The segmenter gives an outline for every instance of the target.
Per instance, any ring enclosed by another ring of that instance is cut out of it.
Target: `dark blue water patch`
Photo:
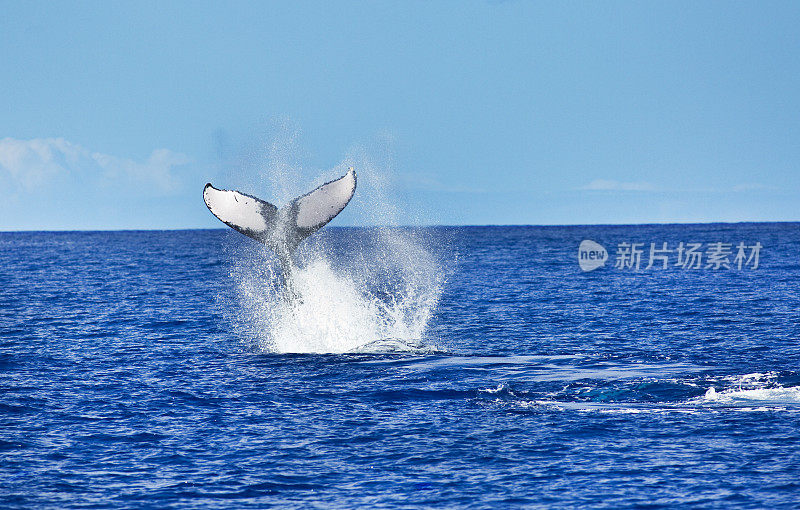
[[[238,311],[232,272],[237,257],[259,246],[227,231],[35,233],[0,233],[0,506],[10,508],[382,507],[725,508],[794,508],[800,497],[797,475],[800,470],[800,296],[796,284],[800,270],[800,225],[793,224],[544,227],[443,227],[407,230],[438,259],[447,282],[422,343],[436,348],[408,352],[311,355],[268,353],[243,339],[230,320]],[[742,242],[764,245],[759,269],[626,271],[612,266],[618,243]],[[375,229],[330,229],[320,232],[333,266],[350,271],[376,243]],[[612,258],[607,266],[587,274],[578,267],[577,247],[584,238],[604,244]],[[398,290],[386,282],[367,291],[386,301]]]

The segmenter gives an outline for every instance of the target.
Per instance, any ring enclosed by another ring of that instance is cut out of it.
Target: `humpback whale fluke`
[[[356,186],[356,172],[351,166],[348,173],[337,179],[326,183],[306,194],[296,198],[280,209],[272,204],[250,195],[231,190],[217,189],[209,183],[205,186],[203,194],[204,200],[211,213],[231,228],[264,244],[277,253],[286,277],[292,266],[291,256],[301,241],[318,230],[329,222],[343,210],[353,196]]]

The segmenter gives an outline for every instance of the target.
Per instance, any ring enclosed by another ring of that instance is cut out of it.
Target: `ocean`
[[[273,257],[253,241],[227,230],[0,233],[0,508],[264,508],[799,508],[800,500],[800,223],[746,223],[740,224],[532,227],[325,228],[304,243],[291,285],[297,299],[288,299]],[[594,255],[578,253],[585,240],[593,241]],[[584,272],[581,262],[597,267]]]

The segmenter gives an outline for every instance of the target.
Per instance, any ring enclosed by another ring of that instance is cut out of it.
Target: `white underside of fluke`
[[[264,231],[267,227],[267,222],[264,216],[262,204],[252,198],[235,191],[223,190],[216,189],[208,185],[204,191],[204,200],[211,213],[227,224],[254,231]],[[274,210],[267,213],[274,214]]]
[[[343,210],[353,195],[356,187],[356,179],[355,172],[352,168],[346,175],[341,178],[322,185],[308,194],[296,199],[297,209],[296,223],[299,228],[311,229],[326,224]]]
[[[204,189],[204,200],[211,213],[227,225],[242,233],[274,248],[291,252],[300,241],[326,224],[342,211],[354,194],[356,186],[356,174],[352,166],[347,174],[338,179],[324,184],[304,195],[295,199],[280,209],[269,203],[252,196],[235,191],[214,188],[209,182]]]

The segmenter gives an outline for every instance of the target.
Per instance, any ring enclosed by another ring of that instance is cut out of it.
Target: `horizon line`
[[[633,223],[603,223],[547,224],[433,224],[407,225],[353,225],[329,226],[325,229],[367,229],[396,228],[400,229],[417,228],[493,228],[528,227],[596,227],[645,226],[696,225],[730,225],[753,224],[791,224],[800,223],[800,220],[778,220],[774,221],[711,221],[689,222],[655,222]],[[89,233],[112,232],[177,232],[200,231],[227,231],[231,229],[223,227],[190,227],[188,228],[110,228],[88,229],[0,229],[0,234],[23,233]]]

